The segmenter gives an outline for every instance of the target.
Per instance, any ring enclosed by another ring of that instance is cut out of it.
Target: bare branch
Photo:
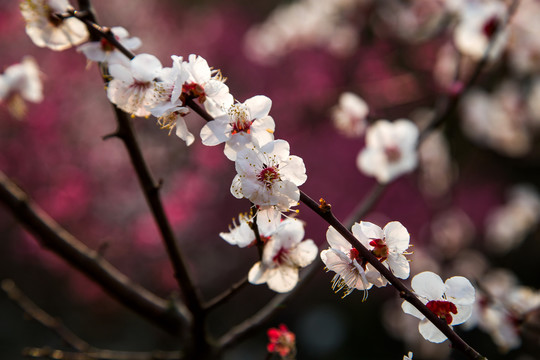
[[[89,351],[81,353],[64,351],[57,349],[46,348],[28,348],[24,349],[23,354],[25,357],[37,359],[66,360],[180,360],[185,358],[182,352],[177,351],[175,352],[155,351],[149,352],[139,352],[117,351],[101,349],[93,349]]]
[[[13,182],[6,177],[4,173],[0,171],[0,200],[11,212],[14,216],[27,230],[33,234],[42,245],[55,253],[96,283],[106,292],[128,308],[137,313],[168,332],[177,335],[187,320],[181,313],[185,310],[173,302],[162,299],[135,283],[104,259],[95,251],[90,249],[63,228],[50,217],[36,204]]]

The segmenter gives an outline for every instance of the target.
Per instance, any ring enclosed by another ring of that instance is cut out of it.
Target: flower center
[[[359,259],[359,253],[357,249],[353,248],[352,248],[349,253],[349,258],[352,260]]]
[[[384,151],[389,163],[394,163],[400,160],[401,156],[401,152],[398,146],[392,145],[393,146],[389,146],[385,147]]]
[[[46,11],[48,11],[48,20],[51,25],[55,27],[56,27],[60,26],[63,21],[63,19],[59,16],[56,14],[54,10],[47,6],[46,7]]]
[[[491,38],[494,34],[498,28],[500,23],[499,19],[495,16],[493,16],[484,23],[482,30],[484,34],[487,38]]]
[[[182,93],[195,98],[198,98],[200,103],[204,103],[206,99],[206,95],[204,89],[201,85],[198,84],[193,82],[194,83],[187,84],[183,84],[182,89]]]
[[[101,49],[105,52],[112,52],[115,48],[107,39],[103,38],[102,37],[100,41]],[[114,37],[118,40],[119,38],[116,36]]]
[[[427,303],[426,306],[434,313],[440,318],[445,320],[447,324],[451,324],[453,319],[451,314],[457,314],[457,308],[452,302],[441,300],[434,300]]]
[[[240,132],[244,132],[248,134],[250,133],[250,127],[253,122],[250,118],[249,113],[246,107],[240,104],[236,104],[229,107],[228,114],[233,121],[231,125],[233,129],[231,133],[234,135]]]
[[[272,187],[273,183],[281,179],[277,170],[278,166],[277,164],[275,167],[269,167],[265,164],[263,164],[264,167],[262,171],[257,175],[257,179],[265,184],[266,187],[268,188]]]
[[[380,239],[372,239],[369,244],[375,248],[371,251],[381,262],[387,259],[389,250],[384,240]]]
[[[273,258],[273,262],[279,265],[283,264],[283,263],[287,262],[288,258],[287,253],[288,255],[289,250],[285,248],[281,247],[279,250]]]

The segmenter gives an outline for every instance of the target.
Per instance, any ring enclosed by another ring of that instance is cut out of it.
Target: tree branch
[[[51,218],[37,205],[13,182],[6,177],[4,173],[0,171],[0,200],[11,212],[14,216],[29,232],[33,234],[42,245],[55,253],[99,285],[106,292],[125,306],[168,332],[172,334],[178,334],[185,323],[187,318],[183,315],[184,310],[177,304],[160,298],[132,281],[102,257],[95,251],[90,249],[63,228]]]
[[[167,352],[165,351],[138,352],[118,351],[103,349],[94,349],[81,353],[64,351],[62,350],[45,347],[46,348],[27,348],[23,350],[23,356],[30,358],[60,360],[180,360],[185,358],[182,352],[176,351]]]

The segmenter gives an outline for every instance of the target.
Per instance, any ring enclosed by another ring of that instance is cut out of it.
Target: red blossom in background
[[[267,334],[269,338],[269,342],[267,346],[268,352],[273,353],[278,353],[282,359],[293,359],[296,353],[295,336],[293,332],[289,331],[285,324],[280,324],[279,328],[272,328],[268,329]]]

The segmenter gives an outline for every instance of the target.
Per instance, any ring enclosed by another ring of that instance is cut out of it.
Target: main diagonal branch
[[[175,304],[158,297],[144,288],[132,281],[107,261],[97,252],[90,249],[58,224],[36,204],[13,182],[0,170],[0,201],[9,208],[16,219],[30,232],[36,237],[41,244],[58,255],[95,282],[106,292],[122,304],[170,333],[175,334],[179,333],[186,320],[181,314]]]

